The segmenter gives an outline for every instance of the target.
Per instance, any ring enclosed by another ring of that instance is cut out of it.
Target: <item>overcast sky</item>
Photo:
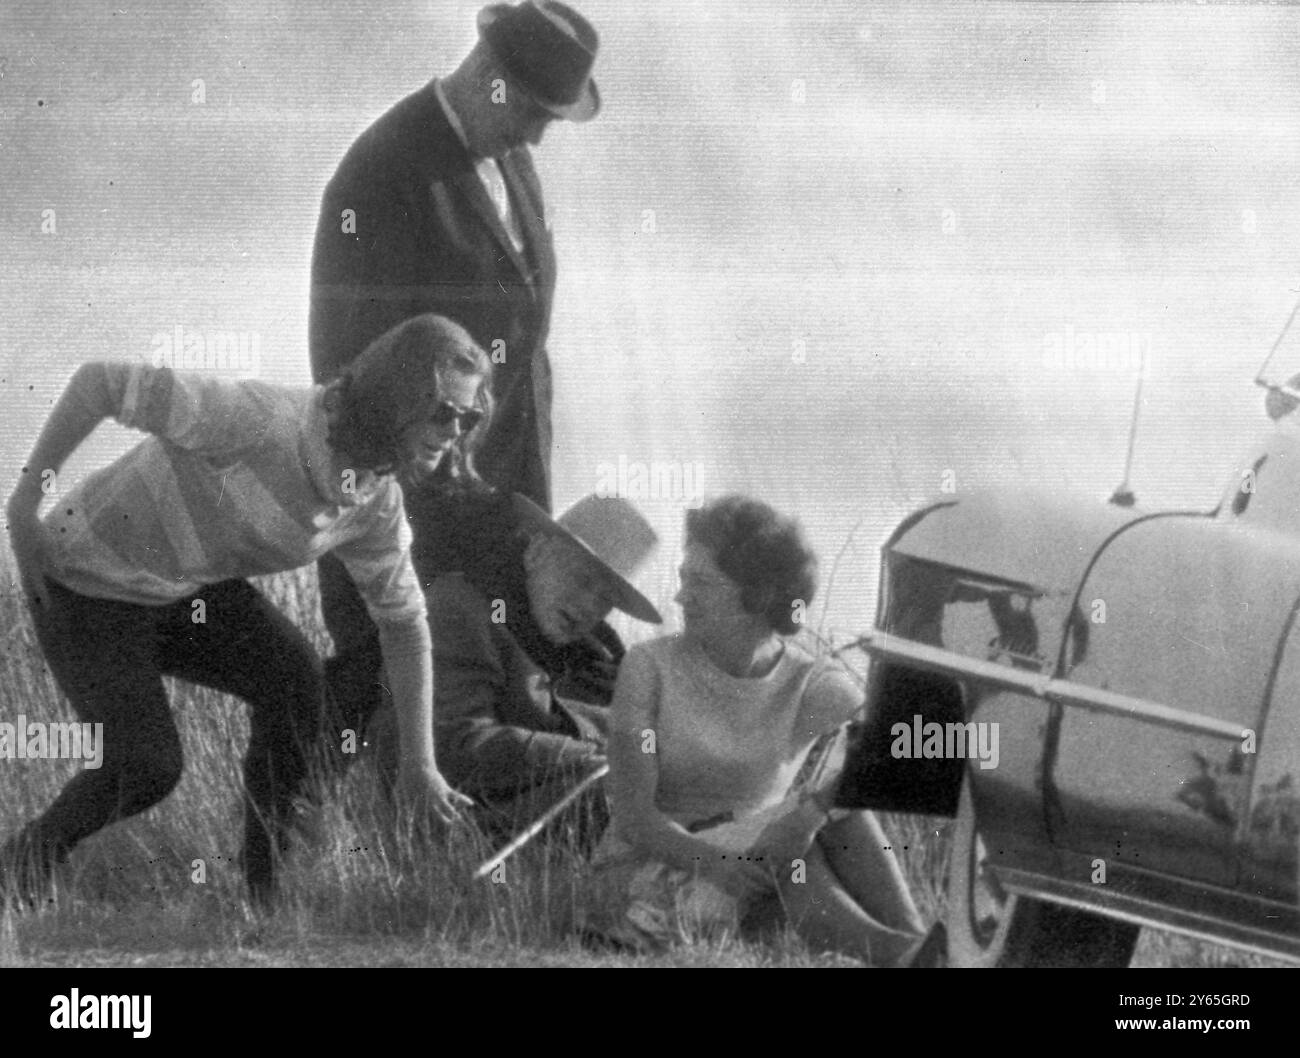
[[[1300,12],[1277,7],[1089,4],[583,2],[603,41],[596,70],[605,109],[589,126],[553,126],[536,155],[556,235],[561,275],[550,347],[556,374],[556,500],[561,507],[596,487],[601,462],[702,463],[708,491],[742,487],[800,514],[829,563],[858,524],[831,616],[848,628],[868,620],[876,549],[888,528],[954,471],[962,488],[1021,485],[1104,499],[1122,475],[1137,353],[1150,362],[1133,485],[1151,505],[1211,503],[1263,420],[1252,378],[1300,293]],[[75,365],[90,358],[149,357],[155,335],[182,329],[256,334],[263,378],[305,383],[309,251],[322,187],[349,144],[387,106],[453,66],[473,41],[476,4],[376,2],[341,17],[339,3],[10,3],[0,13],[0,217],[7,252],[0,264],[0,493],[6,494],[45,412]],[[648,505],[670,544],[655,583],[668,594],[681,504]],[[108,429],[70,471],[120,450],[125,434]],[[1087,352],[1100,339],[1114,360],[1098,367]]]

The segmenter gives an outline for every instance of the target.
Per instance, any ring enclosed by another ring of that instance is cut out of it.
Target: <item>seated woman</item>
[[[94,362],[79,368],[51,413],[6,510],[12,546],[46,662],[80,720],[103,725],[103,765],[76,773],[48,809],[0,849],[0,902],[44,900],[53,868],[85,837],[161,802],[181,778],[182,750],[162,677],[172,675],[242,697],[252,708],[250,741],[245,759],[244,874],[254,899],[274,892],[274,862],[293,804],[327,738],[320,662],[303,636],[246,578],[302,566],[333,550],[347,567],[377,624],[397,709],[401,746],[400,788],[408,801],[450,822],[468,799],[451,789],[436,766],[433,740],[431,648],[424,597],[412,566],[402,494],[392,472],[415,465],[431,469],[490,408],[490,363],[463,328],[430,313],[409,319],[378,338],[328,387],[294,387],[230,380],[124,362]],[[42,522],[37,515],[47,481],[97,425],[108,416],[153,435],[67,493]]]
[[[814,946],[843,951],[876,965],[907,964],[921,946],[922,923],[879,824],[866,812],[841,813],[833,820],[814,796],[799,799],[792,811],[779,810],[815,743],[847,721],[861,705],[862,693],[832,660],[815,656],[792,637],[815,588],[816,562],[797,525],[759,501],[730,495],[687,513],[685,558],[680,571],[683,633],[631,647],[621,669],[612,708],[609,748],[613,825],[595,860],[603,888],[615,890],[613,923],[594,924],[618,941],[652,942],[686,935],[691,924],[734,929],[765,894],[777,894],[791,923]]]

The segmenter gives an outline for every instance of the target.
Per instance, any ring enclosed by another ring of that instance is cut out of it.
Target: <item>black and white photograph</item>
[[[1300,9],[1271,4],[848,0],[509,0],[120,0],[7,0],[0,9],[0,497],[0,967],[21,968],[898,968],[1147,969],[1161,976],[1108,973],[1106,999],[1077,1000],[1111,1034],[1251,1032],[1253,970],[1300,964]],[[61,990],[32,1015],[50,1028],[149,1036],[149,1007],[120,973],[107,993]]]

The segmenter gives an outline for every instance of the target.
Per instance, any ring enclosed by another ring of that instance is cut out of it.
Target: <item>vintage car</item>
[[[1152,926],[1300,962],[1297,848],[1300,822],[1300,432],[1292,414],[1260,441],[1214,511],[1144,511],[1135,506],[1022,493],[948,497],[913,514],[896,529],[883,548],[878,617],[862,644],[872,656],[866,721],[855,733],[836,798],[841,806],[956,816],[946,915],[950,966],[1127,965],[1141,926]],[[1300,393],[1273,385],[1269,397]]]

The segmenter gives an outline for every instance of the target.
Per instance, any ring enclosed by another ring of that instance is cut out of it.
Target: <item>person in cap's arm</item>
[[[435,512],[436,541],[413,552],[418,571],[429,565],[445,570],[427,585],[436,672],[435,719],[440,765],[451,782],[486,806],[482,821],[509,831],[541,812],[580,777],[604,765],[607,709],[624,647],[603,619],[616,608],[648,623],[662,620],[654,606],[628,581],[658,544],[652,528],[632,505],[621,498],[586,497],[555,521],[524,497],[489,492],[459,496]]]
[[[310,354],[314,379],[327,383],[375,336],[408,316],[432,310],[460,322],[492,357],[497,410],[479,454],[479,472],[502,491],[521,493],[550,510],[551,375],[546,346],[556,279],[556,261],[540,185],[529,152],[552,120],[587,121],[597,114],[601,100],[591,73],[598,45],[596,30],[576,11],[562,3],[540,1],[487,6],[478,16],[479,41],[455,70],[401,100],[363,132],[340,163],[323,195],[311,264]],[[350,664],[349,652],[368,635],[365,613],[342,568],[327,558],[320,566],[322,609],[342,668]],[[412,521],[417,539],[424,531],[420,521]]]
[[[81,839],[162,801],[181,777],[181,747],[162,677],[167,674],[237,695],[251,705],[251,737],[243,768],[246,793],[244,871],[254,898],[273,894],[276,851],[313,762],[324,750],[323,691],[318,659],[302,635],[246,578],[302,566],[332,549],[354,579],[375,621],[397,709],[400,744],[400,788],[406,801],[450,823],[468,799],[451,789],[436,765],[431,718],[432,676],[425,600],[412,566],[402,495],[392,473],[397,467],[434,469],[459,438],[463,424],[490,409],[488,357],[460,326],[427,314],[404,323],[376,339],[330,387],[294,387],[230,380],[124,362],[95,362],[80,366],[50,415],[6,509],[11,542],[45,659],[81,722],[104,724],[102,766],[78,771],[47,810],[6,843],[0,855],[0,894],[42,900],[53,869]],[[106,417],[153,435],[73,489],[40,521],[41,485]]]

